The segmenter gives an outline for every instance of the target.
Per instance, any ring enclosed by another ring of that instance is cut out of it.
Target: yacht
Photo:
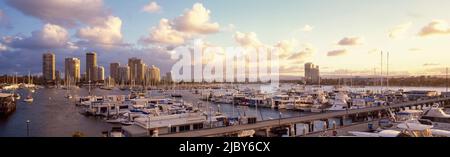
[[[208,126],[208,121],[206,116],[200,112],[194,112],[190,113],[175,114],[153,115],[148,115],[144,117],[139,117],[134,119],[134,124],[129,126],[123,126],[124,135],[128,137],[151,136],[158,136],[158,134],[164,134],[194,130],[202,129],[206,126]]]
[[[318,94],[316,99],[313,101],[313,105],[311,107],[310,111],[314,113],[319,113],[323,112],[326,107],[328,103],[328,99],[326,98],[324,94]]]
[[[308,112],[312,110],[311,109],[314,103],[314,100],[312,96],[308,95],[304,96],[295,96],[294,99],[295,110],[306,111]]]
[[[353,99],[351,100],[352,104],[350,108],[351,109],[359,109],[368,107],[366,102],[365,99],[361,98],[355,98],[357,99]]]
[[[272,102],[273,100],[272,104],[272,108],[279,109],[286,109],[287,104],[292,103],[293,106],[293,101],[289,99],[289,96],[287,95],[277,95],[273,97]]]
[[[382,130],[378,132],[367,132],[353,131],[349,131],[348,133],[358,137],[450,137],[450,131],[438,129],[433,129],[434,126],[432,125],[427,124],[423,124],[419,121],[409,120],[396,125],[396,126],[390,129]]]
[[[450,123],[450,114],[445,113],[443,109],[438,106],[440,105],[434,104],[430,109],[426,110],[421,118],[423,119],[427,119],[433,121],[431,122],[442,123]]]
[[[341,111],[346,110],[348,109],[348,105],[347,102],[349,99],[348,95],[342,92],[337,92],[334,98],[333,100],[332,98],[331,105],[333,105],[329,108],[325,110],[329,111]]]

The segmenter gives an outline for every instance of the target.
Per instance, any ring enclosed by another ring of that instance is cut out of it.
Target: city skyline
[[[41,74],[41,61],[34,59],[49,51],[55,53],[56,61],[56,71],[64,72],[64,59],[70,57],[79,58],[83,65],[86,61],[84,56],[85,52],[98,52],[98,64],[105,67],[105,76],[109,76],[110,62],[127,63],[128,58],[136,57],[141,59],[148,65],[157,65],[163,73],[168,72],[175,61],[170,56],[169,49],[179,45],[190,45],[193,40],[200,39],[206,44],[224,47],[233,46],[249,46],[266,45],[282,48],[285,52],[281,53],[283,64],[280,69],[281,76],[304,77],[304,63],[311,62],[321,67],[321,75],[342,75],[369,76],[380,73],[380,51],[390,52],[389,75],[444,75],[450,56],[446,51],[450,49],[447,42],[450,37],[449,16],[446,6],[450,6],[450,2],[440,0],[426,1],[394,1],[362,2],[353,0],[340,2],[306,1],[285,1],[281,2],[267,1],[224,2],[194,1],[175,2],[171,1],[155,1],[143,0],[125,4],[120,1],[89,1],[89,7],[85,7],[85,0],[76,0],[66,5],[59,3],[55,0],[48,0],[36,2],[21,3],[25,0],[7,0],[1,2],[0,27],[0,59],[2,63],[0,74],[13,74],[17,72],[26,76],[29,70],[33,74]],[[85,71],[85,65],[81,67],[81,71]],[[228,12],[232,6],[233,14]],[[350,15],[348,10],[355,10]]]

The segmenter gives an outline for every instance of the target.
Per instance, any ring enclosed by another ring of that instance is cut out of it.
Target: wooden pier
[[[372,107],[342,111],[330,112],[323,113],[298,117],[285,118],[273,120],[260,121],[256,123],[252,124],[238,125],[225,127],[204,129],[192,131],[160,135],[160,137],[204,137],[227,136],[236,135],[244,132],[250,130],[264,130],[267,136],[269,136],[270,129],[278,127],[281,128],[287,128],[290,136],[300,136],[295,134],[295,125],[300,124],[306,124],[311,125],[313,121],[318,120],[323,120],[325,121],[330,118],[337,118],[344,119],[352,117],[353,118],[365,118],[372,117],[379,118],[388,114],[388,110],[394,111],[398,111],[410,107],[414,107],[419,108],[432,106],[434,103],[438,103],[446,107],[450,104],[450,97],[441,97],[426,100],[412,101],[394,104]]]

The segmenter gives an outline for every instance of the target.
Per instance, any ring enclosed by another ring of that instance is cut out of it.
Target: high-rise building
[[[97,81],[104,81],[105,80],[104,71],[104,67],[102,66],[97,66],[97,76],[96,74],[97,78]]]
[[[97,75],[96,77],[97,71],[97,56],[95,52],[88,52],[90,53],[86,53],[86,70],[87,80],[90,81],[97,81]]]
[[[161,77],[160,76],[160,69],[157,67],[153,65],[152,66],[148,68],[148,72],[150,75],[150,82],[153,86],[154,85],[160,82]]]
[[[145,72],[146,66],[141,59],[140,59],[133,57],[134,58],[129,58],[128,63],[129,68],[130,66],[130,74],[131,80],[129,81],[133,81],[137,84],[139,84],[143,83],[144,79]]]
[[[65,79],[66,81],[70,81],[72,83],[77,83],[80,79],[80,59],[76,58],[66,58],[65,61]]]
[[[119,81],[118,79],[119,84],[125,84],[129,82],[130,80],[130,67],[127,65],[123,66],[119,66],[118,71]]]
[[[315,65],[311,63],[305,63],[304,68],[305,68],[304,73],[305,71],[305,80],[307,84],[317,84],[321,81],[320,80],[319,66]]]
[[[121,63],[110,63],[110,76],[117,84],[119,80],[119,70],[118,72],[120,64]]]
[[[172,80],[172,76],[171,72],[167,72],[166,75],[166,79],[168,83],[170,83],[174,80]]]
[[[53,81],[56,79],[55,72],[55,55],[56,54],[48,52],[50,53],[44,53],[43,56],[43,69],[42,74],[43,72],[43,77],[46,82]]]

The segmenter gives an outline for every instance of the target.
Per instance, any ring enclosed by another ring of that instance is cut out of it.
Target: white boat
[[[360,137],[397,137],[400,133],[400,131],[392,130],[381,130],[383,131],[373,133],[369,132],[352,131],[349,131],[348,133],[355,136]]]
[[[27,96],[23,101],[25,102],[29,102],[29,103],[33,102],[34,99],[31,97],[31,95]]]
[[[355,98],[357,99],[352,99],[352,104],[350,108],[351,109],[360,109],[368,107],[366,101],[362,98]]]
[[[123,126],[122,129],[124,133],[127,137],[132,137],[153,136],[157,136],[160,134],[164,134],[194,130],[202,129],[206,126],[210,126],[214,125],[208,121],[206,116],[201,112],[188,112],[190,113],[170,114],[166,114],[162,113],[156,114],[151,114],[140,116],[134,118],[134,124],[127,126]]]
[[[285,107],[287,110],[291,110],[295,109],[295,104],[293,103],[287,103],[285,106]]]
[[[316,102],[311,106],[310,111],[310,112],[315,113],[320,113],[324,111],[324,107],[323,109],[324,104],[323,104]]]
[[[443,109],[438,106],[440,105],[436,104],[434,105],[423,113],[423,117],[422,115],[421,119],[427,119],[433,122],[438,123],[448,123],[446,124],[450,125],[450,114],[445,113]]]
[[[314,100],[312,96],[308,95],[306,96],[295,96],[294,98],[294,102],[295,108],[296,110],[307,111],[305,112],[311,111],[312,105],[314,104]]]
[[[287,104],[292,103],[293,105],[293,100],[289,99],[289,96],[287,95],[277,95],[273,97],[272,102],[273,100],[272,104],[272,108],[281,109],[286,109]]]
[[[331,102],[332,106],[329,108],[325,110],[330,111],[341,111],[346,110],[348,109],[348,105],[347,102],[349,99],[348,95],[343,92],[337,92],[334,99],[333,98]]]

